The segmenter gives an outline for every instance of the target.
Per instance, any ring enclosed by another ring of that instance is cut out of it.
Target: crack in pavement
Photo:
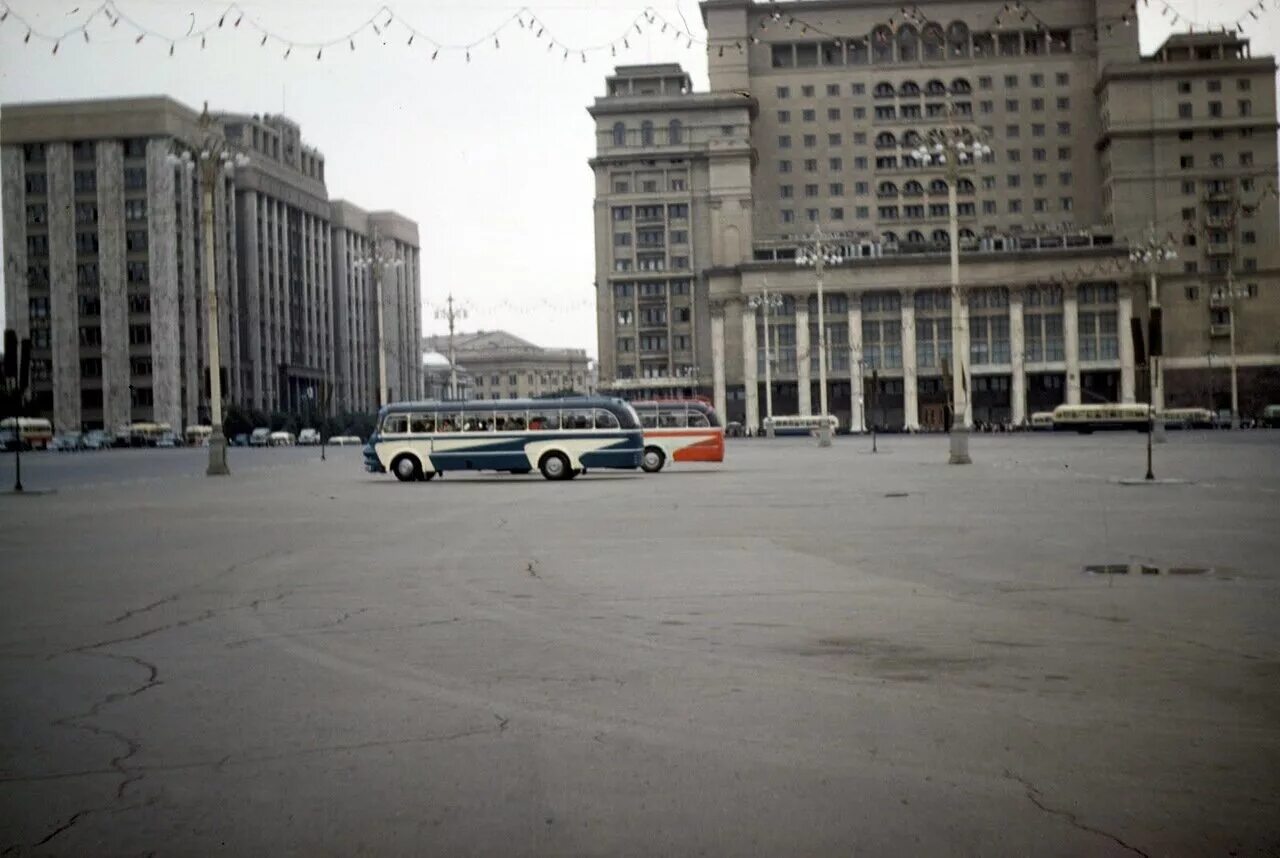
[[[146,613],[165,604],[176,601],[182,595],[176,593],[162,598],[140,608],[130,609],[118,616],[107,622],[106,625],[114,625],[127,620],[134,616]]]
[[[1031,782],[1007,769],[1003,771],[1005,777],[1018,783],[1024,788],[1026,797],[1040,810],[1048,814],[1061,818],[1077,829],[1108,839],[1125,849],[1144,858],[1152,858],[1148,853],[1128,843],[1119,837],[1109,832],[1085,824],[1071,811],[1057,809],[1050,807],[1043,802],[1040,791]]]
[[[452,624],[460,621],[459,616],[448,619],[419,621],[414,623],[344,629],[337,628],[337,622],[319,626],[239,639],[225,643],[224,647],[230,649],[239,648],[253,643],[272,640],[302,638],[314,635],[345,634],[362,634],[391,631],[404,631],[428,627],[428,626]]]

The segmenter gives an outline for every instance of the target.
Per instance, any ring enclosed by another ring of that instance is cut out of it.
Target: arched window
[[[919,244],[923,244],[925,240],[923,233],[917,230],[912,230],[907,234],[906,239],[907,243]]]
[[[970,36],[968,27],[962,22],[954,22],[947,28],[947,44],[948,56],[952,58],[963,58],[968,57],[970,49]]]
[[[970,228],[961,228],[958,233],[961,244],[976,242],[977,238],[976,234]]]
[[[886,82],[880,82],[874,88],[873,93],[875,98],[892,98],[895,94],[894,86],[890,83]]]
[[[875,143],[877,149],[887,149],[896,148],[897,144],[896,138],[892,132],[885,131],[877,135]]]
[[[893,60],[893,34],[889,27],[882,25],[876,27],[871,34],[871,52],[873,63],[878,64],[890,64]]]
[[[913,81],[909,80],[904,82],[900,85],[899,92],[901,96],[918,96],[920,93],[920,87]]]
[[[932,240],[942,244],[949,245],[950,241],[948,231],[943,229],[935,229],[932,234]]]
[[[904,148],[915,148],[921,145],[922,139],[918,132],[913,130],[909,130],[904,133],[902,140],[902,144]]]
[[[612,141],[614,146],[626,146],[626,129],[624,123],[620,122],[616,122],[613,126],[612,131]]]
[[[878,197],[896,197],[898,193],[897,185],[890,181],[883,181],[878,186],[877,191]]]
[[[918,181],[914,180],[910,180],[903,185],[903,195],[909,197],[916,197],[923,196],[924,192],[924,186]]]
[[[668,144],[678,144],[682,142],[682,124],[677,118],[670,121],[668,128]]]
[[[640,134],[642,146],[650,146],[654,145],[654,127],[651,121],[645,120],[641,125]]]
[[[947,93],[947,89],[945,85],[941,80],[933,79],[928,82],[926,86],[926,94],[930,96],[940,95],[944,95]]]
[[[869,56],[867,40],[859,38],[850,40],[846,43],[847,53],[847,61],[848,65],[867,65]]]
[[[924,27],[921,38],[924,61],[939,61],[945,58],[945,48],[943,31],[940,25],[935,23],[930,23]]]
[[[995,56],[995,44],[993,35],[990,33],[977,33],[972,36],[972,42],[973,56],[976,58],[991,57]]]
[[[881,234],[881,242],[885,244],[898,244],[898,237],[896,233],[892,231],[886,231]]]
[[[970,94],[972,90],[970,83],[965,79],[961,78],[957,78],[951,82],[951,92],[954,94]]]
[[[962,178],[957,181],[957,191],[961,194],[972,194],[975,190],[975,185],[970,179]]]
[[[948,186],[946,181],[942,179],[935,179],[930,182],[929,189],[931,194],[946,194],[948,190]]]
[[[899,28],[897,35],[897,60],[901,63],[913,63],[919,60],[919,41],[917,31],[913,25],[905,25]]]

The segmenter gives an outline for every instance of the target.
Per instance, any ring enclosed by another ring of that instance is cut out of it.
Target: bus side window
[[[649,429],[657,428],[658,423],[656,414],[650,412],[646,412],[641,415],[641,420],[642,428]]]
[[[710,424],[706,416],[699,412],[690,411],[688,417],[688,424],[690,427],[703,428],[709,428]]]
[[[384,419],[382,431],[385,434],[404,434],[407,430],[407,419],[406,415],[398,414],[396,415],[390,415]]]
[[[415,433],[429,433],[433,431],[433,420],[429,415],[423,414],[415,414],[410,416],[410,432]]]
[[[529,431],[554,431],[560,428],[559,412],[555,411],[547,411],[531,410],[529,413],[529,423],[528,427]]]
[[[562,425],[564,429],[581,430],[589,430],[593,428],[593,419],[592,412],[588,411],[568,411],[563,413]]]
[[[684,412],[667,411],[662,411],[659,417],[659,424],[661,428],[681,428],[685,426],[685,416]]]
[[[451,433],[457,431],[453,415],[445,415],[437,420],[436,433]]]
[[[595,428],[600,429],[619,429],[620,425],[615,415],[608,411],[601,409],[595,409]]]

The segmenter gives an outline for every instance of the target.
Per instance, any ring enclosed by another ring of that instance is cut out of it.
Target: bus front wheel
[[[641,466],[644,471],[648,473],[657,473],[663,469],[665,462],[665,454],[660,448],[654,447],[649,447],[644,450],[641,461]]]
[[[422,479],[422,474],[421,467],[417,460],[412,456],[406,454],[398,457],[392,462],[392,470],[398,480],[405,482],[416,481]]]
[[[551,452],[544,455],[539,464],[539,469],[546,480],[560,480],[571,479],[572,472],[568,460],[563,454],[556,452]]]

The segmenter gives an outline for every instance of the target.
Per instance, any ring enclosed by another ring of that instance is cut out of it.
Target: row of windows
[[[1222,118],[1224,114],[1223,103],[1219,101],[1210,101],[1207,105],[1207,115],[1212,118]],[[1239,99],[1237,103],[1237,115],[1243,117],[1252,116],[1252,102],[1248,99]],[[1180,119],[1191,119],[1194,115],[1192,102],[1181,102],[1178,106],[1178,115]]]
[[[644,326],[665,325],[668,319],[667,310],[663,307],[643,308],[640,312],[640,324]],[[676,307],[671,310],[671,321],[678,324],[690,323],[692,310],[688,307]],[[628,327],[635,324],[636,314],[634,309],[626,308],[617,311],[617,324],[622,327]]]
[[[1226,168],[1226,156],[1222,153],[1210,153],[1208,166],[1212,168]],[[1195,169],[1196,164],[1194,155],[1184,154],[1179,156],[1179,164],[1181,169],[1186,170]],[[1251,151],[1238,152],[1239,165],[1243,167],[1249,167],[1254,165],[1254,157]],[[1194,192],[1194,184],[1191,191],[1187,191],[1188,183],[1184,182],[1183,187],[1184,193]]]
[[[971,33],[967,25],[959,21],[949,24],[945,31],[939,23],[930,23],[919,29],[911,24],[902,24],[895,29],[885,25],[876,26],[869,35],[819,42],[811,41],[770,44],[772,67],[777,68],[811,68],[867,65],[909,64],[955,59],[1030,56],[1071,53],[1072,37],[1069,30],[1032,30]]]
[[[638,338],[640,352],[666,352],[668,348],[668,337],[664,335],[646,335]],[[672,350],[678,352],[689,352],[692,348],[692,336],[683,334],[678,334],[670,337],[670,345]],[[635,351],[636,338],[628,337],[621,337],[617,339],[616,348],[619,353],[628,353]]]
[[[664,219],[664,209],[666,218],[673,221],[687,220],[689,215],[689,206],[685,203],[674,203],[665,205],[661,204],[639,205],[634,207],[630,206],[615,206],[612,210],[612,220],[616,222],[631,221],[633,214],[636,221],[660,221]]]
[[[466,432],[583,430],[600,429],[620,429],[619,419],[613,413],[602,409],[584,409],[564,410],[532,408],[531,409],[448,413],[392,414],[384,418],[380,431],[384,434],[412,434]]]
[[[691,284],[690,280],[673,280],[668,283],[660,281],[636,283],[619,282],[614,284],[614,292],[615,298],[630,298],[637,294],[641,297],[651,298],[664,297],[669,289],[671,296],[686,296],[690,294]]]
[[[970,94],[972,89],[967,79],[957,78],[952,81],[950,88],[940,80],[934,79],[927,82],[923,91],[925,95],[942,96],[948,94]],[[915,96],[921,94],[922,90],[914,81],[905,81],[900,88],[889,82],[880,82],[874,86],[873,95],[877,98],[888,98],[897,95]],[[841,84],[828,82],[825,87],[825,96],[838,98],[841,94]],[[863,96],[866,92],[866,83],[856,80],[850,86],[850,95]],[[1045,74],[1033,73],[1028,77],[1032,87],[1044,87],[1046,80]],[[978,90],[989,90],[993,88],[993,77],[984,75],[978,78]],[[1004,87],[1012,89],[1018,87],[1020,78],[1015,73],[1004,76]],[[785,100],[791,97],[790,86],[777,86],[775,93],[778,100]],[[1070,82],[1069,72],[1057,72],[1054,80],[1058,86],[1067,86]],[[816,91],[815,84],[800,87],[802,97],[809,98],[815,97]]]
[[[875,157],[875,169],[880,170],[891,170],[922,167],[921,162],[912,155],[908,154],[900,157],[896,155],[884,155]],[[1045,162],[1049,160],[1049,149],[1041,147],[1031,149],[1032,161]],[[820,160],[816,158],[805,159],[801,162],[804,172],[818,172]],[[778,161],[778,172],[784,174],[792,174],[794,165],[791,160],[783,159]],[[853,168],[858,171],[869,169],[869,159],[863,156],[853,158]],[[1058,160],[1071,160],[1073,150],[1068,145],[1057,148]],[[1014,163],[1021,163],[1021,149],[1008,149],[1005,154],[1008,161]],[[828,160],[828,170],[842,170],[844,165],[843,159],[831,156]],[[886,149],[908,144],[889,143],[887,137],[883,142],[877,144],[877,148]],[[985,157],[983,163],[994,163],[994,154]]]
[[[657,179],[643,179],[638,183],[637,190],[641,193],[656,193],[659,189],[659,183]],[[613,183],[613,192],[619,194],[631,193],[632,184],[629,180],[614,178]],[[688,190],[687,179],[680,177],[669,178],[668,184],[671,191],[680,192]]]
[[[681,120],[673,119],[667,124],[663,141],[665,145],[676,145],[684,142],[685,137]],[[656,139],[654,122],[645,119],[640,125],[638,142],[640,146],[650,147],[655,145]],[[614,146],[626,146],[631,138],[625,123],[618,120],[612,127],[612,142]]]

